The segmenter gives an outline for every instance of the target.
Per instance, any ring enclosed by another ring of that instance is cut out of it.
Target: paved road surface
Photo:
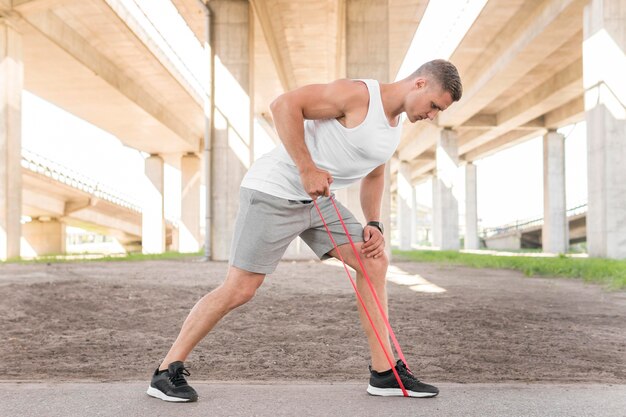
[[[513,417],[518,416],[581,417],[585,416],[612,417],[626,417],[626,385],[590,384],[438,384],[442,393],[433,399],[380,398],[367,395],[363,384],[251,383],[240,384],[217,382],[194,383],[201,399],[196,403],[174,404],[155,399],[146,395],[147,382],[103,383],[19,383],[8,381],[0,383],[0,416],[40,417],[141,416],[231,417],[240,416],[332,416],[351,417],[382,416],[442,416]]]

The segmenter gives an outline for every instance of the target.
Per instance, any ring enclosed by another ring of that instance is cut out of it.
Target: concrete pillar
[[[181,222],[178,234],[179,241],[178,246],[178,250],[183,253],[192,253],[200,251],[200,187],[201,181],[200,158],[194,154],[188,154],[181,157]]]
[[[412,229],[415,224],[411,217],[413,209],[413,197],[414,188],[411,183],[410,164],[403,160],[400,164],[397,176],[397,222],[399,242],[399,248],[402,250],[411,250]]]
[[[19,257],[20,251],[22,190],[21,171],[21,100],[23,83],[22,38],[10,21],[0,16],[0,260]]]
[[[464,241],[464,248],[466,249],[475,250],[480,248],[478,233],[477,199],[477,166],[470,162],[465,165],[465,191],[466,195],[465,202],[465,217],[466,229]]]
[[[568,232],[568,227],[566,215],[565,170],[565,143],[563,135],[554,131],[549,131],[543,138],[543,170],[544,200],[544,222],[542,230],[542,247],[544,252],[553,253],[566,253],[569,247]]]
[[[623,78],[626,73],[626,0],[592,0],[585,8],[583,27],[583,71],[587,133],[588,161],[588,193],[587,238],[588,252],[590,256],[626,259],[626,174],[626,85]]]
[[[458,202],[454,194],[455,180],[458,163],[457,133],[450,129],[442,130],[437,144],[436,155],[436,175],[433,184],[433,193],[434,241],[436,246],[443,250],[460,250],[458,226]]]
[[[441,240],[440,239],[440,234],[435,232],[435,231],[440,229],[439,219],[440,209],[440,203],[438,185],[438,181],[436,175],[431,176],[432,208],[432,218],[431,237],[432,245],[435,247],[440,247]]]
[[[366,78],[375,79],[382,83],[390,82],[389,67],[389,27],[388,4],[377,0],[346,0],[346,42],[345,46],[346,58],[346,78]],[[390,232],[391,212],[390,177],[390,167],[387,163],[381,214],[381,220],[385,226],[385,235],[387,254],[391,258]],[[360,220],[364,220],[360,206],[360,188],[358,184],[349,187],[342,195],[338,194],[338,198],[344,197],[342,201]]]
[[[212,0],[209,4],[213,14],[214,67],[213,88],[212,134],[213,138],[212,153],[212,171],[211,196],[212,200],[211,255],[212,260],[228,260],[234,225],[239,204],[239,186],[250,164],[252,145],[250,123],[251,114],[250,110],[251,76],[250,29],[251,21],[248,0]]]
[[[23,248],[24,256],[32,256],[59,255],[66,253],[66,225],[56,219],[44,220],[36,220],[26,223],[22,226]]]
[[[411,245],[416,245],[418,242],[417,226],[418,222],[417,197],[417,190],[415,185],[411,185],[411,207],[410,212],[411,220],[410,224],[411,230],[410,239]]]
[[[346,0],[346,74],[348,78],[371,78],[388,83],[390,79],[389,70],[389,8],[386,1],[372,0]]]
[[[149,184],[146,191],[143,204],[142,219],[142,252],[145,254],[156,254],[165,252],[166,239],[166,235],[164,213],[164,163],[162,158],[158,155],[152,155],[145,160],[145,173]]]

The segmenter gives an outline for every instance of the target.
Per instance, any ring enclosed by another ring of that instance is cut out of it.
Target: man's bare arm
[[[278,135],[299,170],[305,190],[313,199],[322,195],[329,196],[332,177],[328,172],[320,169],[315,165],[304,141],[304,119],[327,119],[343,117],[349,112],[351,108],[359,103],[359,95],[362,91],[355,81],[348,80],[340,80],[327,84],[318,84],[305,86],[279,96],[270,106]]]
[[[360,199],[363,212],[365,216],[366,222],[373,221],[380,221],[381,215],[382,195],[383,197],[385,178],[385,163],[376,168],[365,177],[363,179],[361,183]],[[364,233],[364,243],[362,247],[362,252],[365,256],[377,258],[383,254],[385,244],[383,235],[376,227],[370,226],[365,226]]]

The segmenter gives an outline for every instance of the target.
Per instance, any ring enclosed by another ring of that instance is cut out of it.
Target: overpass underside
[[[145,161],[150,190],[143,204],[141,235],[144,252],[160,252],[165,249],[164,188],[164,163],[181,170],[180,250],[195,251],[201,246],[200,217],[200,188],[203,181],[207,191],[208,245],[212,259],[227,259],[238,202],[237,187],[250,164],[276,142],[268,103],[281,92],[308,84],[342,78],[375,78],[383,82],[393,81],[429,2],[396,0],[289,1],[285,0],[210,0],[210,45],[203,49],[208,10],[197,0],[172,0],[196,39],[187,43],[199,54],[206,53],[206,74],[200,76],[182,63],[181,51],[166,42],[143,2],[130,0],[0,0],[0,203],[0,258],[19,256],[24,186],[20,174],[21,121],[21,93],[24,88],[118,137],[126,145],[151,154]],[[589,212],[587,224],[590,255],[626,258],[626,182],[625,145],[624,88],[626,29],[626,0],[489,0],[449,58],[458,67],[464,86],[463,99],[433,121],[405,125],[402,141],[394,159],[388,164],[382,221],[390,224],[392,199],[397,210],[401,247],[411,243],[416,206],[414,185],[427,179],[433,181],[433,230],[436,247],[459,249],[458,205],[452,171],[464,164],[466,175],[466,248],[477,248],[476,160],[535,136],[544,135],[544,250],[561,253],[567,249],[564,158],[564,138],[555,129],[576,121],[587,120],[589,151]],[[337,193],[361,218],[358,186]]]

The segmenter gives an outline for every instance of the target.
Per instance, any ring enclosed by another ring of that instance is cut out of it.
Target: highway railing
[[[538,218],[519,220],[501,226],[495,227],[483,228],[480,234],[484,238],[485,238],[508,233],[515,231],[523,231],[535,227],[543,225],[544,221],[544,217]],[[587,212],[587,203],[584,203],[571,208],[566,211],[566,216],[569,217],[575,216]]]
[[[130,197],[99,182],[31,151],[26,149],[22,149],[22,167],[31,171],[48,177],[54,180],[103,200],[107,201],[122,207],[141,213],[142,209],[140,203],[134,200]]]

